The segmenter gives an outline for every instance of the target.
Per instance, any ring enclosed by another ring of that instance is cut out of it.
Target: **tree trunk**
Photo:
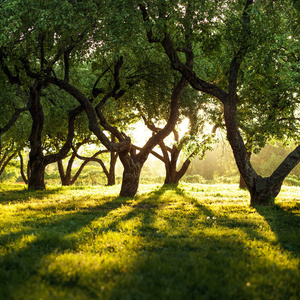
[[[244,179],[243,178],[241,174],[240,175],[240,179],[239,188],[242,189],[247,189],[247,186]],[[251,152],[247,151],[247,155],[250,161],[251,156]]]
[[[31,189],[38,190],[45,189],[44,174],[45,176],[45,165],[44,160],[41,156],[40,158],[36,157],[33,159],[31,158],[29,163],[30,169],[30,177],[28,181],[28,188]]]
[[[115,171],[116,159],[115,159],[111,156],[115,155],[116,157],[118,156],[114,153],[111,153],[110,167],[109,170],[107,177],[107,184],[108,186],[112,186],[116,184],[115,177]]]
[[[247,186],[241,174],[240,175],[239,188],[242,189],[247,189]]]
[[[173,153],[171,153],[171,160],[166,162],[166,158],[164,154],[164,156],[165,160],[164,160],[166,172],[166,176],[164,184],[178,184],[181,178],[183,177],[191,163],[191,158],[193,155],[192,153],[185,161],[179,170],[180,171],[175,170],[178,168],[176,168],[181,150],[180,150],[175,147],[175,151],[173,148]]]
[[[264,178],[258,175],[253,168],[250,162],[248,153],[238,129],[237,120],[237,109],[235,103],[231,102],[224,103],[224,114],[228,140],[231,146],[238,168],[245,182],[251,197],[250,202],[251,206],[257,205],[264,206],[268,206],[274,204],[274,199],[280,191],[283,180],[296,165],[300,160],[300,146],[297,147],[283,162],[274,172],[270,177]]]
[[[25,184],[28,184],[28,179],[26,179],[30,177],[29,176],[26,178],[24,170],[24,160],[22,155],[20,151],[19,153],[20,163],[20,170],[21,176]],[[29,169],[27,166],[27,176],[28,174],[28,169]]]
[[[122,163],[124,168],[122,180],[122,184],[120,194],[121,197],[134,197],[138,190],[140,175],[143,164],[138,161],[137,162],[132,158],[130,154],[126,153],[128,154],[120,154],[120,159]]]
[[[165,185],[170,184],[178,184],[178,181],[180,180],[176,180],[176,172],[172,174],[171,175],[171,170],[169,173],[166,169],[166,176],[164,182]]]
[[[269,178],[264,178],[260,176],[257,176],[257,177],[254,181],[255,184],[250,189],[248,188],[251,196],[250,203],[251,206],[270,206],[274,204],[274,200],[281,190],[282,182],[272,183]]]
[[[44,157],[42,149],[42,133],[44,122],[44,114],[42,106],[40,102],[40,94],[43,88],[37,80],[30,89],[29,104],[28,102],[29,109],[32,119],[32,125],[30,137],[30,146],[29,161],[30,177],[28,180],[28,188],[36,190],[45,189],[44,177],[45,167]]]
[[[110,154],[110,161],[109,170],[107,176],[107,184],[108,186],[112,186],[116,184],[115,175],[115,168],[118,157],[118,153],[111,151]],[[116,142],[116,139],[114,135],[112,133],[111,135],[111,142]]]
[[[61,180],[62,186],[70,186],[71,184],[71,177],[69,173],[70,172],[66,172],[65,174],[64,170],[62,160],[60,160],[56,163],[58,164],[58,168]]]

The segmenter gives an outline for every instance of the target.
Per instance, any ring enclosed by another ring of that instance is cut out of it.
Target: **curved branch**
[[[84,107],[80,106],[76,108],[69,112],[68,123],[68,132],[65,144],[62,146],[58,153],[46,156],[45,157],[45,161],[46,165],[60,160],[66,157],[72,145],[72,143],[75,133],[75,122],[76,116],[83,112],[83,108]]]
[[[295,148],[295,150],[291,152],[279,166],[273,173],[270,177],[270,179],[272,182],[279,183],[283,181],[284,179],[300,161],[300,144],[299,146]]]
[[[127,137],[118,143],[114,143],[110,141],[107,137],[102,131],[98,123],[98,117],[97,113],[90,100],[79,90],[67,82],[54,77],[49,76],[47,79],[52,83],[60,88],[64,90],[74,97],[84,108],[88,116],[89,124],[89,128],[97,137],[106,148],[110,151],[117,152],[128,151],[130,148],[130,142],[131,144],[130,138]]]
[[[76,157],[82,160],[84,160],[83,164],[82,164],[72,180],[72,181],[77,179],[82,170],[87,163],[92,161],[97,162],[100,164],[106,176],[108,177],[109,173],[105,165],[101,159],[96,157],[101,154],[111,152],[107,150],[101,150],[97,152],[91,157],[87,157],[81,156],[79,155],[74,147],[72,147],[73,150]]]
[[[28,185],[28,179],[27,179],[25,174],[24,171],[24,160],[22,155],[20,151],[18,154],[20,159],[20,170],[21,176],[22,178],[26,185],[27,183]]]
[[[6,156],[5,155],[6,160],[2,161],[3,164],[0,165],[1,169],[0,167],[0,176],[1,176],[9,162],[16,156],[17,152],[14,153],[8,157]]]
[[[24,108],[17,108],[16,107],[15,112],[14,114],[6,125],[2,128],[0,128],[0,136],[12,127],[22,112],[26,111],[27,110],[29,109],[26,107]]]
[[[138,159],[144,158],[141,160],[145,160],[152,149],[157,145],[167,136],[172,132],[178,119],[178,108],[179,104],[178,104],[180,96],[182,92],[187,85],[188,84],[187,80],[183,77],[182,77],[175,87],[172,93],[171,98],[171,109],[169,117],[167,123],[163,129],[153,135],[137,155]]]
[[[151,154],[157,158],[162,161],[164,161],[164,160],[163,156],[160,155],[156,152],[152,150],[151,152],[150,150],[150,154]],[[142,148],[134,145],[132,145],[132,148],[140,151]]]

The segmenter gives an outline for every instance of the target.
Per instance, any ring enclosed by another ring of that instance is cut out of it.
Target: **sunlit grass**
[[[237,185],[215,185],[182,184],[175,186],[141,185],[139,193],[135,198],[118,198],[119,187],[51,187],[45,191],[26,191],[22,185],[0,186],[0,299],[299,299],[300,289],[300,188],[283,187],[274,207],[253,208],[249,206],[249,196],[247,192],[239,189]]]

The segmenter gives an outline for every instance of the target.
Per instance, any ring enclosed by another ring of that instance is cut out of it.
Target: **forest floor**
[[[272,207],[249,207],[249,193],[238,189],[238,185],[218,185],[180,184],[176,186],[141,185],[139,194],[132,198],[119,198],[118,194],[120,186],[112,187],[99,186],[89,187],[50,187],[46,190],[34,192],[24,189],[23,185],[0,185],[0,299],[123,299],[270,299],[300,299],[300,187],[284,187]]]

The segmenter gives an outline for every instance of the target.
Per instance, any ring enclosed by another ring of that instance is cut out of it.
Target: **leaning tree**
[[[300,161],[300,145],[295,149],[269,177],[263,178],[253,169],[248,156],[246,147],[238,127],[240,97],[249,79],[253,82],[257,80],[255,72],[250,78],[242,74],[250,75],[245,72],[253,67],[251,56],[256,56],[268,49],[273,49],[270,59],[275,66],[283,59],[286,72],[285,76],[291,76],[293,80],[287,91],[291,95],[288,102],[276,103],[289,108],[290,119],[296,121],[295,117],[298,100],[298,88],[294,81],[299,77],[298,38],[295,34],[295,29],[293,21],[297,13],[291,1],[267,1],[263,2],[250,0],[244,1],[218,1],[211,3],[202,1],[167,3],[158,7],[156,1],[144,1],[139,6],[146,27],[146,31],[149,42],[161,44],[170,60],[173,68],[181,73],[189,82],[193,88],[201,92],[206,93],[220,100],[223,106],[227,138],[232,148],[237,165],[251,195],[251,205],[269,205],[280,191],[283,180]],[[203,55],[209,56],[214,55],[218,74],[216,79],[202,77],[200,71],[206,66],[197,64],[198,56],[194,55],[194,68],[186,65],[181,55],[181,51],[196,53],[196,49]],[[185,38],[188,33],[195,48],[189,49],[185,47]],[[266,103],[260,100],[256,103],[250,102],[257,109],[264,110]],[[272,110],[267,114],[271,117],[274,112],[281,114],[281,109],[277,106],[268,105]],[[220,53],[227,53],[221,60],[216,59]],[[242,116],[248,118],[254,117],[247,113]],[[261,135],[268,134],[262,127]],[[278,122],[278,120],[270,120],[269,126],[273,126],[272,121]],[[274,66],[274,70],[280,71]],[[289,48],[284,47],[289,44]]]

